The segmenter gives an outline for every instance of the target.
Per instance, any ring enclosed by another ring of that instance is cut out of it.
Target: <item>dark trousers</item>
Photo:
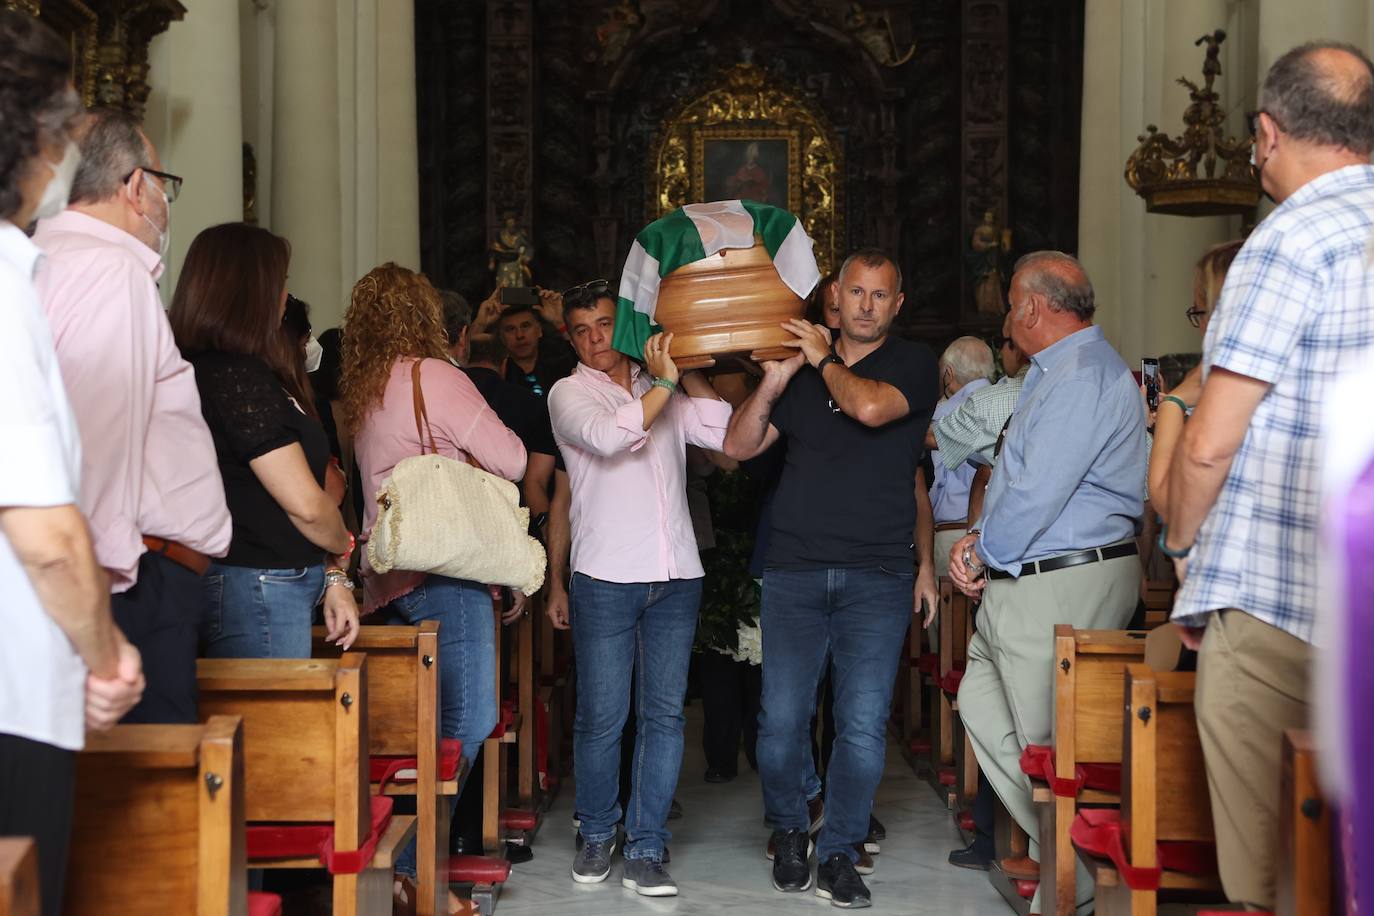
[[[203,578],[181,565],[150,551],[140,558],[137,582],[132,588],[111,598],[111,610],[115,622],[129,641],[141,653],[146,685],[142,700],[120,721],[125,724],[156,724],[197,723],[196,663],[199,625],[207,607]]]
[[[45,916],[58,916],[61,910],[72,821],[74,780],[74,752],[11,735],[0,735],[0,836],[33,837],[37,845],[42,911]]]
[[[827,672],[823,677],[819,690],[818,704],[821,710],[820,715],[813,715],[810,728],[813,765],[823,788],[828,770],[836,733],[834,709],[834,694],[831,678]],[[819,723],[820,727],[819,743],[817,737],[817,727]]]
[[[761,668],[714,651],[699,653],[701,695],[704,715],[703,747],[708,768],[730,775],[737,774],[739,753],[742,738],[746,758],[750,766],[757,769],[756,747],[762,678]]]

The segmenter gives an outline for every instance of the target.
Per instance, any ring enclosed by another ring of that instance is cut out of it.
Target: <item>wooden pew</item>
[[[204,725],[127,725],[87,736],[85,749],[76,756],[74,818],[63,910],[69,916],[135,913],[195,913],[205,916],[280,912],[281,900],[274,895],[248,893],[246,872],[242,725],[237,716],[211,716]]]
[[[1153,671],[1143,665],[1129,665],[1124,677],[1122,802],[1120,809],[1082,809],[1071,827],[1073,844],[1095,879],[1096,912],[1101,916],[1155,916],[1161,894],[1195,900],[1220,898],[1221,886],[1216,870],[1213,822],[1202,753],[1193,706],[1195,674]]]
[[[1031,778],[1034,801],[1038,809],[1042,908],[1059,916],[1072,916],[1075,911],[1075,856],[1069,834],[1078,804],[1119,806],[1122,751],[1121,709],[1124,702],[1124,671],[1128,665],[1141,663],[1145,654],[1145,631],[1076,630],[1070,625],[1055,626],[1055,723],[1052,748],[1028,748],[1022,759],[1022,769]]]
[[[342,916],[391,913],[393,859],[415,833],[416,817],[391,814],[391,799],[369,796],[369,763],[368,694],[364,654],[346,653],[339,659],[202,659],[197,663],[201,715],[240,715],[243,720],[248,854],[250,868],[327,868],[333,877],[333,912]]]
[[[36,842],[28,837],[0,837],[0,916],[38,916],[41,912]]]
[[[1341,912],[1342,902],[1334,897],[1337,885],[1333,880],[1332,829],[1330,809],[1324,799],[1318,781],[1317,757],[1312,735],[1306,731],[1287,730],[1283,738],[1277,896],[1277,916],[1322,916]]]
[[[438,622],[427,621],[415,626],[363,626],[351,649],[367,656],[368,748],[373,792],[392,796],[409,795],[416,797],[417,823],[417,915],[426,916],[447,912],[447,882],[452,798],[457,795],[462,776],[461,745],[456,741],[440,743]],[[325,641],[326,628],[312,629],[313,655],[322,658],[341,658],[341,650]]]
[[[972,600],[957,590],[948,576],[940,579],[941,618],[939,632],[939,659],[937,675],[934,680],[939,708],[934,720],[938,739],[934,743],[936,784],[948,807],[969,806],[976,791],[978,769],[968,738],[958,717],[957,693],[967,662],[967,648],[973,632]]]

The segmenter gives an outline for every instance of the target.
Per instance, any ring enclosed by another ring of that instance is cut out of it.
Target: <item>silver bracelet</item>
[[[354,590],[355,585],[352,579],[345,573],[334,571],[326,573],[325,582],[325,587],[342,586],[347,587],[350,591]]]

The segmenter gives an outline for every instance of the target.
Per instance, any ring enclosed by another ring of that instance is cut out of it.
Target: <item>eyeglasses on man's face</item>
[[[147,167],[138,167],[127,174],[123,180],[126,185],[136,172],[141,171],[160,180],[169,203],[173,202],[178,198],[183,182],[183,178],[179,176]]]

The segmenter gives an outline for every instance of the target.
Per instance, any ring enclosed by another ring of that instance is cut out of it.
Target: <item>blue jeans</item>
[[[206,597],[205,615],[200,622],[200,634],[206,658],[309,658],[311,654],[311,629],[314,610],[324,592],[324,565],[291,569],[263,569],[233,566],[212,562],[203,580]]]
[[[618,799],[621,734],[628,714],[630,677],[635,677],[637,730],[634,749],[625,856],[629,858],[660,858],[670,835],[665,825],[682,762],[684,706],[688,670],[702,588],[702,579],[678,579],[665,582],[620,584],[595,579],[579,573],[573,576],[570,595],[571,624],[577,668],[577,705],[574,735],[574,768],[576,775],[576,807],[581,817],[581,834],[587,841],[604,841],[613,837],[622,814]]]
[[[821,862],[838,852],[856,860],[854,845],[867,836],[873,796],[882,776],[885,761],[886,725],[902,642],[912,617],[913,570],[839,569],[773,570],[765,572],[761,621],[763,641],[763,682],[758,745],[758,758],[767,821],[777,829],[806,829],[809,823],[806,800],[814,775],[808,728],[816,708],[817,686],[829,652],[832,667],[836,734],[826,780],[825,819],[816,850]]]
[[[495,678],[495,622],[491,596],[487,587],[474,582],[430,574],[412,591],[393,600],[385,609],[390,623],[411,626],[430,620],[439,621],[439,679],[441,736],[461,740],[463,758],[471,764],[496,725],[498,714]],[[416,845],[413,839],[396,859],[395,872],[415,878]],[[457,795],[450,802],[456,806]]]

